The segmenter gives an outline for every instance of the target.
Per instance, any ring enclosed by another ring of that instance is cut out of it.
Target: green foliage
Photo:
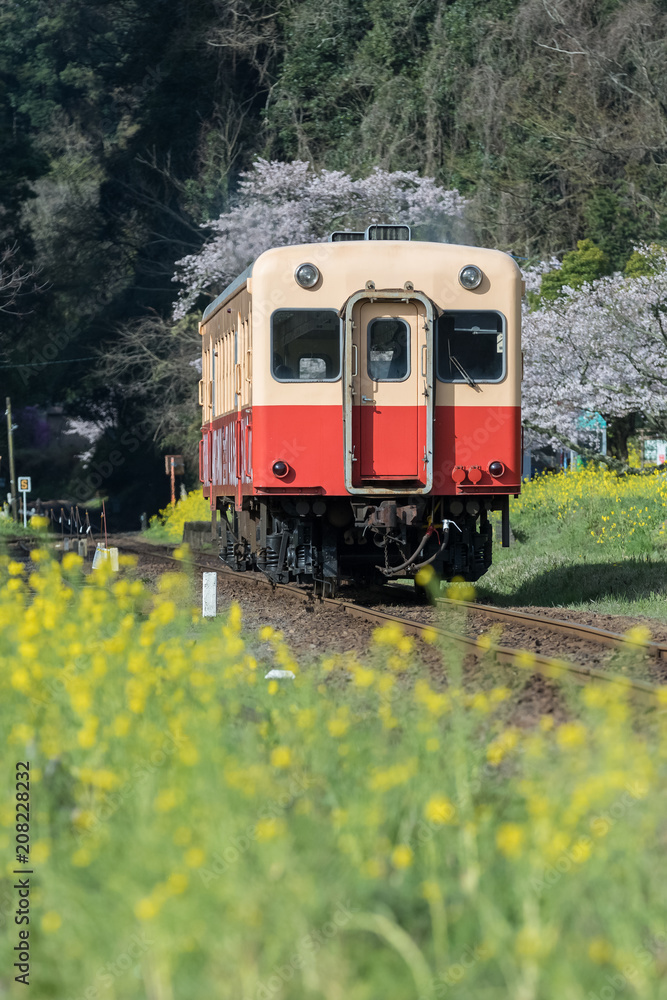
[[[662,245],[653,243],[649,247],[648,252],[636,250],[631,253],[624,270],[625,276],[629,278],[642,277],[648,277],[655,273],[659,266],[661,266],[659,258],[651,253],[654,248],[656,252],[663,249]]]
[[[571,251],[564,256],[561,267],[544,275],[542,279],[539,298],[545,302],[553,302],[563,294],[563,287],[568,287],[576,289],[587,283],[590,283],[610,271],[609,260],[607,256],[601,248],[595,245],[591,239],[578,240],[576,250]]]

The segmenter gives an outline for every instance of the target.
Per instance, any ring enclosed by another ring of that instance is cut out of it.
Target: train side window
[[[410,345],[409,328],[404,320],[397,318],[382,318],[371,321],[368,326],[367,351],[368,349],[367,364],[368,376],[373,382],[402,381],[408,377],[410,369]]]
[[[436,362],[438,379],[447,382],[500,382],[506,375],[506,325],[504,317],[495,311],[458,311],[442,313],[437,322],[436,333]]]
[[[341,376],[341,324],[337,311],[332,309],[280,309],[273,312],[271,320],[272,346],[272,373],[274,378],[280,381],[310,382],[335,381]]]

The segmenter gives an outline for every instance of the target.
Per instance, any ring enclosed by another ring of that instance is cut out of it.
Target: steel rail
[[[252,584],[300,599],[306,603],[316,603],[340,610],[353,617],[375,624],[398,624],[405,631],[421,637],[426,632],[459,645],[468,653],[479,657],[491,652],[500,662],[510,663],[523,669],[529,669],[551,678],[558,678],[567,673],[580,682],[594,681],[637,691],[657,697],[666,687],[638,679],[631,678],[564,660],[551,658],[531,651],[494,644],[480,643],[478,638],[473,638],[449,631],[436,626],[373,609],[341,599],[316,596],[312,591],[285,584],[275,584],[258,574],[237,572],[229,569],[198,562],[194,559],[180,560],[171,555],[154,550],[152,545],[133,546],[121,541],[118,547],[139,555],[149,556],[217,573],[225,578],[246,584]],[[468,602],[450,601],[454,605],[466,607]],[[479,606],[470,604],[473,609]]]
[[[571,621],[550,618],[515,610],[497,608],[492,606],[448,598],[437,598],[436,603],[445,606],[457,606],[473,612],[500,620],[518,624],[524,624],[567,635],[571,637],[595,643],[617,647],[638,647],[658,659],[667,659],[667,643],[657,642],[650,640],[640,640],[630,639],[625,635]]]

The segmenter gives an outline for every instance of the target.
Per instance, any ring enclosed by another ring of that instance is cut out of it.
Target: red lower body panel
[[[224,415],[204,427],[200,454],[200,475],[206,496],[236,496],[238,504],[242,495],[315,494],[345,496],[343,419],[341,406],[256,406],[239,414]],[[477,407],[435,407],[433,446],[433,494],[514,493],[521,487],[521,420],[519,407]],[[409,480],[422,479],[425,441],[417,408],[387,408],[379,424],[371,407],[360,430],[358,454],[361,458],[360,486],[367,477],[370,485],[378,486],[378,479]],[[504,473],[495,479],[487,472],[490,462],[502,462]],[[273,464],[280,461],[288,466],[287,476],[279,477],[272,472]]]

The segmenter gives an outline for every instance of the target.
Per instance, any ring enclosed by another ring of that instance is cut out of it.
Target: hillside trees
[[[387,169],[420,169],[472,197],[471,215],[479,242],[531,255],[571,249],[581,237],[589,234],[618,267],[632,242],[664,234],[665,196],[661,176],[667,150],[667,48],[667,8],[660,0],[429,0],[419,5],[372,0],[357,8],[329,0],[306,0],[285,17],[289,45],[267,108],[267,135],[272,155],[279,158],[308,157],[327,166],[366,171],[376,163]]]

